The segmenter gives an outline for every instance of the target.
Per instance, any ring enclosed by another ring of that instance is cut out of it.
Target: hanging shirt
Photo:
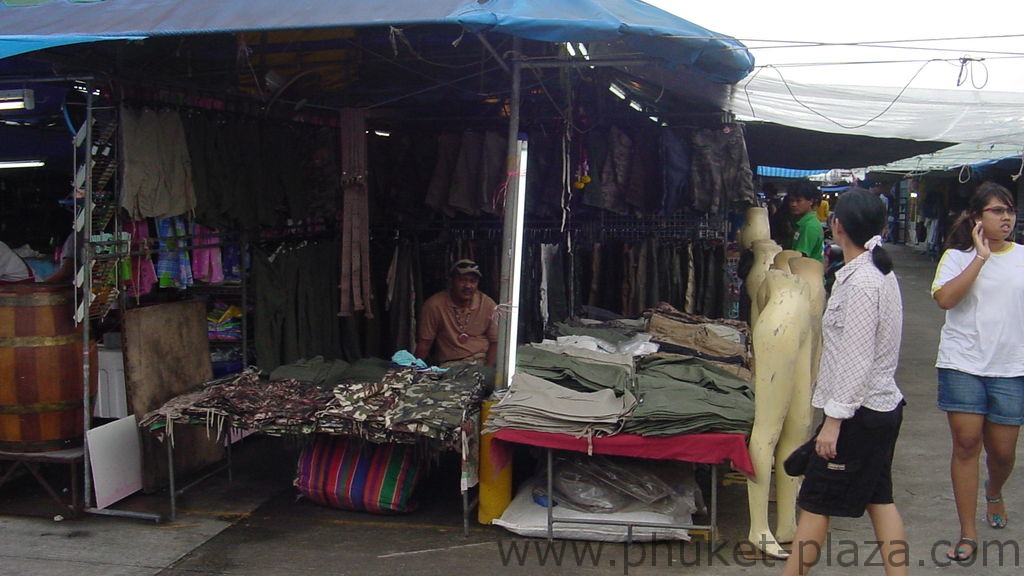
[[[1021,328],[1024,323],[1024,248],[1012,242],[1003,252],[992,252],[970,288],[957,305],[946,311],[945,322],[941,330],[936,367],[956,370],[983,377],[1015,377],[1024,375],[1024,338],[1021,334]],[[967,251],[952,249],[945,251],[940,260],[931,290],[932,295],[949,281],[959,276],[976,257],[975,249]]]

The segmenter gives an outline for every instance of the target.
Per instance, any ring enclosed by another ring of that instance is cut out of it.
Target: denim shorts
[[[1014,377],[991,377],[977,376],[952,369],[938,368],[938,407],[944,411],[986,415],[986,419],[996,424],[1015,426],[1024,426],[1024,376]]]

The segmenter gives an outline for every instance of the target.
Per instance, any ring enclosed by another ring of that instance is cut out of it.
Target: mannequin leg
[[[810,366],[813,352],[813,343],[809,340],[801,346],[800,353],[794,360],[795,368],[792,398],[775,454],[775,462],[780,463],[809,438],[812,419]],[[792,477],[780,470],[776,475],[776,535],[779,542],[792,542],[796,532],[796,501],[801,479]]]
[[[779,558],[787,558],[787,553],[778,543],[769,526],[768,515],[769,496],[772,476],[773,457],[787,407],[788,391],[779,390],[779,398],[774,401],[755,402],[755,420],[749,443],[749,450],[755,474],[754,478],[748,478],[747,485],[750,526],[748,537],[749,541],[768,555]],[[772,383],[765,383],[759,389],[769,389]],[[768,394],[760,394],[756,397],[771,396]]]

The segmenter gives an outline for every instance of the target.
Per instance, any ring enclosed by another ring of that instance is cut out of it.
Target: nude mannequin
[[[789,264],[790,271],[807,281],[812,292],[812,302],[814,305],[813,311],[819,316],[823,315],[825,302],[825,294],[823,277],[824,271],[824,267],[823,263],[815,259],[804,256],[790,259]]]
[[[781,247],[770,239],[763,239],[752,242],[753,264],[744,281],[744,288],[751,302],[750,313],[750,323],[751,327],[755,326],[760,310],[757,301],[758,290],[776,255],[781,251]]]
[[[780,270],[786,272],[790,272],[789,262],[794,259],[804,257],[801,252],[793,250],[781,250],[775,257],[771,267],[776,270]]]
[[[771,238],[769,223],[769,216],[767,208],[754,206],[747,209],[745,214],[744,223],[740,231],[740,245],[743,250],[750,250],[754,242],[758,240],[766,240]]]
[[[811,292],[811,314],[814,319],[813,326],[814,331],[811,374],[813,383],[817,376],[821,350],[821,320],[825,307],[826,297],[823,278],[824,270],[824,264],[815,259],[804,256],[790,260],[789,265],[791,272],[801,277],[807,282]]]
[[[800,277],[806,282],[809,292],[808,313],[811,319],[810,362],[810,387],[798,389],[794,393],[789,412],[793,426],[783,428],[776,457],[783,459],[789,454],[782,446],[799,445],[809,438],[813,416],[813,409],[810,403],[811,395],[818,373],[822,344],[822,327],[821,323],[826,301],[823,276],[824,268],[822,263],[812,258],[803,256],[791,259],[788,263],[792,273]],[[800,481],[785,474],[779,474],[782,478],[776,478],[776,503],[778,515],[778,522],[775,533],[780,542],[791,542],[795,536],[796,502]],[[795,438],[786,438],[791,434]]]
[[[820,316],[814,318],[811,307],[812,291],[807,281],[800,276],[779,270],[770,270],[766,274],[758,293],[760,316],[752,331],[754,355],[755,416],[749,444],[750,455],[754,466],[755,476],[747,481],[750,522],[749,541],[767,556],[778,558],[789,557],[779,542],[793,539],[796,525],[796,497],[800,481],[780,472],[775,479],[778,540],[769,527],[768,508],[773,462],[780,463],[807,438],[812,416],[810,401],[812,378],[811,372],[815,321],[820,323]]]

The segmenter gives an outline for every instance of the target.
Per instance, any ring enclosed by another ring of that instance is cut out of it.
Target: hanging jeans
[[[661,216],[667,216],[673,214],[681,207],[690,181],[691,161],[692,154],[690,145],[685,137],[671,130],[666,129],[663,133],[661,141],[661,149],[664,189],[661,204]]]
[[[569,304],[567,291],[563,252],[560,244],[542,244],[542,261],[544,268],[544,276],[546,280],[547,314],[550,321],[565,321],[570,315]]]

